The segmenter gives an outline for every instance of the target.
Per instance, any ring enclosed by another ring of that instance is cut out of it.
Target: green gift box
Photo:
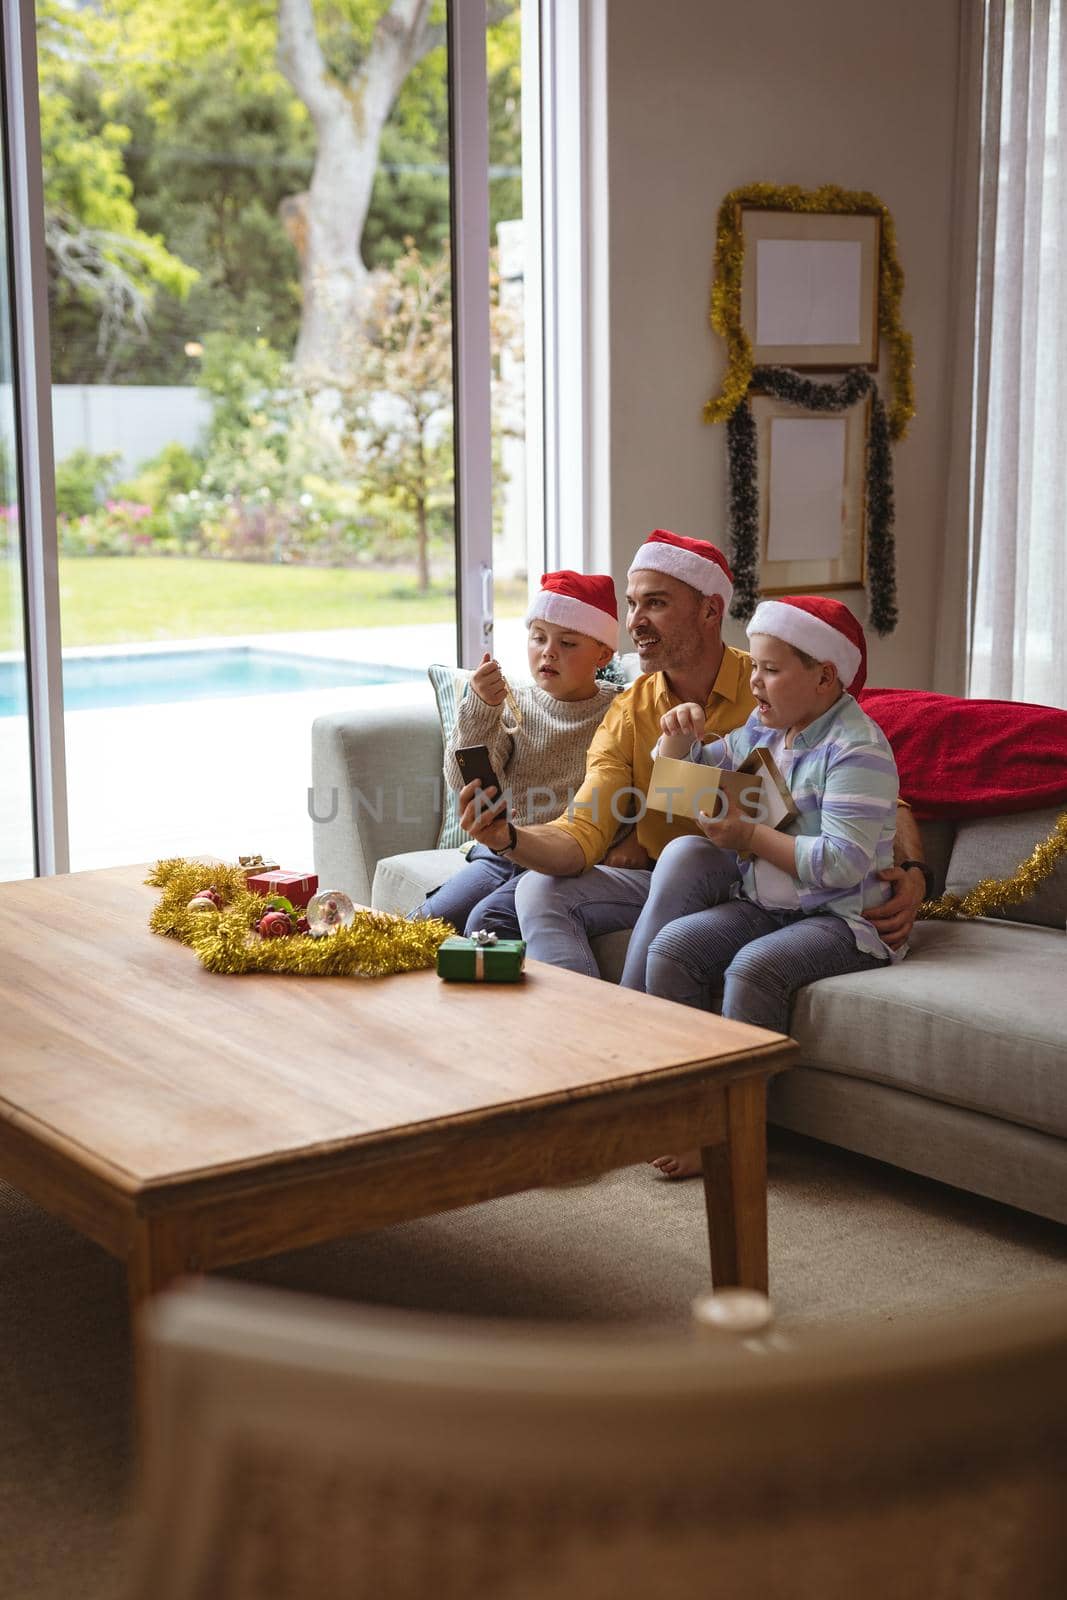
[[[447,981],[518,982],[522,975],[526,948],[525,941],[500,939],[481,940],[477,938],[451,937],[443,942],[437,953],[437,974]]]

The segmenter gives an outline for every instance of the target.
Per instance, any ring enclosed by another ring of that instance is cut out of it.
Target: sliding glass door
[[[522,338],[521,23],[519,6],[494,8],[482,65],[480,116],[488,121],[490,260],[474,263],[490,296],[492,508],[494,599],[458,580],[454,344],[457,337],[453,240],[463,241],[464,218],[453,214],[453,127],[446,6],[292,0],[251,8],[235,0],[98,0],[91,8],[39,0],[37,15],[71,866],[75,869],[174,854],[271,852],[299,865],[311,862],[306,802],[311,722],[317,714],[422,695],[429,662],[456,660],[457,608],[494,605],[502,650],[519,642],[530,560],[523,488]],[[468,30],[479,6],[456,0]]]
[[[32,778],[24,598],[21,494],[19,480],[12,278],[8,162],[4,127],[0,125],[0,558],[2,565],[0,600],[0,880],[33,876],[35,869]]]

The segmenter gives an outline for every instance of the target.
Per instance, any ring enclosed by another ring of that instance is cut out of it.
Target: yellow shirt
[[[652,766],[651,752],[660,735],[660,717],[680,701],[669,690],[662,672],[642,676],[611,703],[589,747],[584,782],[566,813],[548,825],[563,829],[581,845],[588,868],[599,862],[610,846],[622,819],[636,814],[636,836],[651,858],[655,860],[671,837],[698,831],[695,822],[681,817],[668,821],[665,813],[645,807]],[[705,738],[723,735],[743,725],[756,705],[748,684],[752,661],[747,654],[727,645],[706,709]]]

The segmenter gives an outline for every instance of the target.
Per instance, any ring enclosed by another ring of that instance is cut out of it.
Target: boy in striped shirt
[[[800,814],[784,833],[732,809],[717,821],[702,812],[698,822],[708,841],[744,856],[730,899],[667,923],[650,941],[644,977],[647,992],[785,1034],[795,990],[819,978],[859,971],[902,959],[907,949],[891,950],[862,913],[887,898],[890,888],[877,874],[892,864],[899,776],[889,742],[853,698],[865,678],[866,650],[862,627],[845,605],[824,597],[801,596],[760,603],[748,626],[756,709],[741,728],[704,746],[705,708],[684,703],[663,715],[657,753],[730,770],[738,768],[758,745],[770,749]],[[668,844],[656,867],[657,874],[692,873],[703,839],[689,837]],[[668,1177],[700,1171],[699,1151],[654,1161]]]

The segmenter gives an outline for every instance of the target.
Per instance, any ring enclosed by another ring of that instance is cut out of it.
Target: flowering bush
[[[147,553],[154,547],[153,511],[150,505],[122,500],[109,500],[96,511],[77,517],[59,517],[58,524],[60,553],[72,555],[107,555],[114,556]]]
[[[366,546],[369,538],[354,505],[345,505],[346,494],[321,485],[316,494],[306,490],[294,500],[288,497],[277,501],[264,486],[250,495],[230,494],[202,501],[200,532],[202,554],[233,560],[280,562],[308,562],[320,565],[345,566]]]
[[[167,509],[175,524],[198,523],[200,553],[227,559],[347,565],[368,548],[374,530],[359,488],[359,413],[337,391],[307,391],[289,383],[287,369],[257,346],[247,347],[231,339],[205,363],[207,384],[217,403],[197,491],[171,497]]]

